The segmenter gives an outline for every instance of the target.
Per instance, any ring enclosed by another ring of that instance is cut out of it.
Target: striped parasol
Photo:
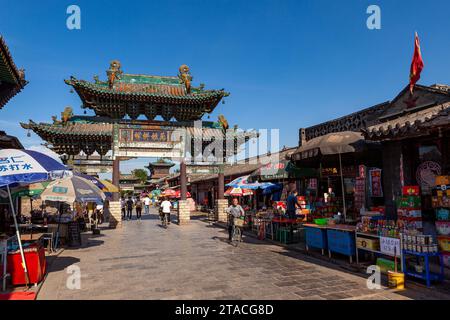
[[[225,191],[224,196],[246,196],[253,195],[253,191],[248,189],[237,188],[233,188],[233,187]]]

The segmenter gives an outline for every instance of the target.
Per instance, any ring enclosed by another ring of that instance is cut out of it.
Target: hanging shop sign
[[[217,165],[188,165],[187,164],[186,169],[187,174],[197,175],[214,174],[218,174],[220,170],[219,166]]]
[[[309,179],[308,185],[308,189],[313,190],[317,190],[317,180],[316,178],[313,178]]]
[[[399,256],[400,254],[400,239],[388,237],[380,237],[380,251],[385,254],[393,256],[395,255]]]
[[[376,168],[374,169],[369,170],[369,183],[370,193],[371,197],[383,197],[382,185],[381,180],[381,169]]]
[[[340,174],[339,168],[335,167],[325,167],[321,169],[321,173],[322,177],[337,176],[341,175]],[[354,166],[344,166],[342,169],[342,175],[348,177],[355,177],[359,174],[358,169]]]
[[[363,178],[364,179],[366,175],[365,170],[366,172],[366,167],[363,165],[359,165],[359,178]]]
[[[427,195],[431,194],[431,191],[435,184],[436,177],[441,175],[441,166],[437,162],[431,161],[425,161],[419,165],[416,171],[416,179],[419,185],[420,185],[420,189],[423,195]]]
[[[149,157],[174,158],[181,157],[184,153],[184,148],[182,144],[182,134],[173,128],[167,128],[143,125],[115,124],[113,131],[113,157]]]
[[[357,179],[356,177],[355,188],[354,198],[355,202],[355,208],[359,211],[360,209],[365,207],[365,185],[366,181],[364,178],[358,177]]]

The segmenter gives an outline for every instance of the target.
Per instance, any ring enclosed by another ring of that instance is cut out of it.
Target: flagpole
[[[22,266],[24,270],[27,288],[29,284],[29,279],[27,267],[22,245],[19,228],[17,221],[14,205],[12,199],[11,192],[8,184],[7,186],[8,194],[10,202],[12,213],[13,218],[16,231],[16,235],[18,239],[19,249],[21,256],[22,262]]]

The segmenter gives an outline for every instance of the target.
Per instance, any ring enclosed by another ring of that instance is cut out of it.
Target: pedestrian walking
[[[126,202],[127,216],[127,220],[132,220],[132,213],[134,202],[131,196],[129,196],[127,201]]]
[[[136,199],[135,205],[136,211],[136,215],[138,220],[141,220],[141,216],[143,203],[142,202],[140,198],[138,196]]]
[[[146,215],[149,214],[149,209],[151,202],[151,201],[148,195],[147,194],[144,198],[144,211]]]
[[[172,204],[167,198],[163,198],[163,202],[162,200],[160,207],[161,207],[161,220],[165,219],[164,218],[164,214],[167,218],[167,223],[170,224],[170,216],[172,205]]]
[[[120,202],[121,205],[122,219],[125,219],[126,217],[126,202],[124,197],[122,195]]]

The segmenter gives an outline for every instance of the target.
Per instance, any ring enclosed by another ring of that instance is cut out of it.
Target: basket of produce
[[[235,226],[242,227],[243,227],[245,222],[243,218],[235,218],[234,221]]]

